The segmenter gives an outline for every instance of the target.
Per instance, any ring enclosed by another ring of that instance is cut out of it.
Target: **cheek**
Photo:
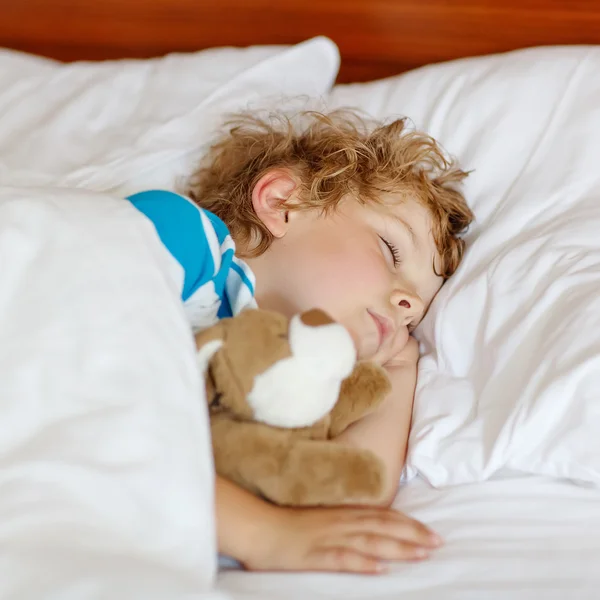
[[[375,252],[362,251],[347,244],[342,251],[324,251],[311,254],[303,264],[305,271],[303,278],[306,282],[302,295],[307,308],[315,305],[329,312],[335,319],[343,320],[352,313],[371,307],[376,299],[380,297],[382,288],[387,280],[386,275],[388,269],[378,258]]]
[[[441,288],[443,284],[443,279],[432,274],[428,281],[421,287],[425,290],[423,300],[425,304],[425,313],[427,312],[433,300],[438,293]]]

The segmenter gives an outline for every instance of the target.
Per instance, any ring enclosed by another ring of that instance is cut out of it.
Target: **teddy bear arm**
[[[303,439],[293,443],[279,477],[271,479],[265,489],[267,497],[278,504],[299,507],[344,505],[345,504],[375,504],[379,502],[384,490],[385,470],[380,460],[370,451],[347,447],[330,441],[311,441]]]
[[[376,409],[390,392],[391,386],[385,371],[380,367],[372,363],[362,362],[357,364],[351,374],[342,383],[338,400],[331,413],[330,437],[335,437],[340,434],[351,425]]]
[[[268,497],[268,490],[272,480],[277,478],[282,469],[289,451],[291,440],[288,432],[256,422],[242,422],[233,420],[223,415],[216,415],[211,420],[211,432],[215,469],[218,474],[236,483],[247,490],[260,496]]]

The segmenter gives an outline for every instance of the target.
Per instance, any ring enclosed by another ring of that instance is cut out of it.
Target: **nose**
[[[419,296],[416,294],[403,289],[397,289],[393,291],[390,299],[391,303],[396,310],[397,316],[401,324],[406,325],[421,317],[423,310],[423,303]]]

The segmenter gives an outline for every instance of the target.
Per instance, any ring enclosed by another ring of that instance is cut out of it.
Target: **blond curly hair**
[[[348,193],[362,203],[380,203],[383,193],[389,192],[412,196],[429,209],[432,217],[432,233],[441,259],[438,274],[446,279],[452,275],[460,263],[464,250],[464,240],[460,237],[474,218],[458,185],[468,175],[449,158],[432,137],[408,128],[406,119],[399,119],[389,123],[369,122],[352,111],[343,110],[330,113],[305,112],[292,119],[283,114],[271,114],[265,118],[249,114],[238,115],[227,123],[228,132],[213,145],[195,173],[188,180],[185,192],[200,206],[218,215],[227,225],[243,256],[258,256],[268,249],[273,240],[272,234],[255,213],[252,202],[252,191],[257,182],[271,169],[282,168],[289,169],[299,183],[299,202],[283,206],[287,210],[317,209],[325,212],[333,211]]]

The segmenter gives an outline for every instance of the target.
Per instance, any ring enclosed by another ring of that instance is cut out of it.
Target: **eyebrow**
[[[418,240],[414,230],[409,223],[408,223],[398,215],[392,215],[392,218],[404,228],[408,231],[412,243],[415,248],[418,248],[419,246]]]

